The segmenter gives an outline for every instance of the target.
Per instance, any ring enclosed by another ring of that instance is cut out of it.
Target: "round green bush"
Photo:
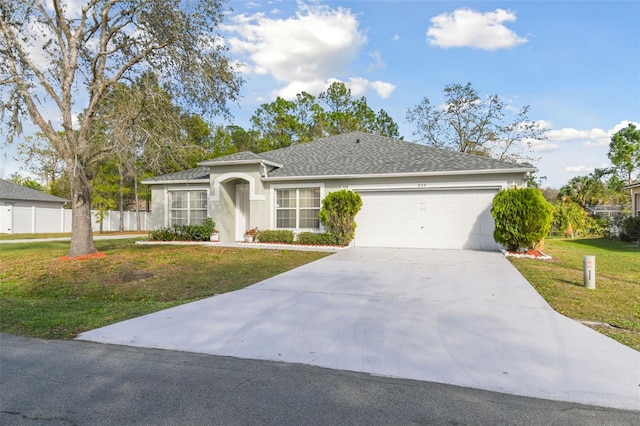
[[[494,238],[496,242],[503,245],[510,250],[535,248],[540,241],[549,233],[553,218],[554,207],[546,201],[540,190],[536,188],[517,188],[501,191],[494,197],[491,212],[495,222]]]

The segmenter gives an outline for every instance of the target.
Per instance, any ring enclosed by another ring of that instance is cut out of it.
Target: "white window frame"
[[[172,218],[172,211],[186,211],[187,215],[187,225],[192,225],[197,223],[192,222],[192,211],[204,211],[204,218],[210,217],[209,206],[210,193],[209,188],[203,187],[175,187],[167,189],[165,195],[166,195],[165,204],[166,208],[165,213],[165,226],[170,226],[174,225]],[[178,192],[187,192],[187,208],[175,209],[171,207],[173,193]],[[204,198],[205,204],[205,208],[192,209],[191,204],[191,197],[193,192],[204,192],[205,194]]]
[[[324,183],[301,183],[299,184],[279,184],[271,185],[270,190],[271,207],[270,210],[270,229],[287,229],[296,232],[308,231],[313,232],[321,232],[325,229],[319,221],[319,228],[299,228],[300,221],[299,190],[302,189],[319,189],[320,205],[317,210],[320,211],[322,201],[325,195]],[[296,190],[296,209],[295,207],[296,224],[296,228],[277,228],[277,190]],[[310,208],[302,208],[302,210],[308,209]]]

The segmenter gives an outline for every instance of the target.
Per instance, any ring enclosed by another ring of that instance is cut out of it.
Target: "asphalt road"
[[[263,361],[74,341],[52,341],[4,335],[0,336],[0,424],[7,425],[265,425],[407,425],[415,424],[446,425],[640,425],[640,413],[508,395],[428,382],[390,378],[297,364]]]

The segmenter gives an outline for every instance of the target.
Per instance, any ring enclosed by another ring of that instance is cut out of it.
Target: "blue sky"
[[[365,96],[373,110],[385,109],[399,125],[401,134],[407,140],[413,140],[413,126],[405,120],[406,111],[427,97],[435,104],[442,104],[445,84],[470,82],[482,95],[496,94],[516,109],[530,104],[529,119],[541,122],[549,131],[549,139],[534,144],[533,156],[540,159],[534,164],[547,179],[542,185],[559,188],[574,176],[586,174],[609,163],[607,156],[610,135],[630,122],[640,121],[640,1],[521,1],[499,2],[475,1],[273,1],[230,1],[229,6],[234,10],[227,15],[221,31],[232,59],[240,65],[246,83],[242,88],[240,105],[232,106],[233,123],[249,129],[249,119],[259,105],[273,100],[279,95],[290,99],[302,90],[317,95],[336,79],[345,82],[355,96]],[[0,160],[0,176],[8,177],[20,167],[12,158],[11,148]],[[211,124],[232,124],[220,120]]]
[[[586,174],[609,163],[607,156],[610,135],[628,122],[640,122],[640,1],[513,1],[509,2],[401,1],[368,1],[304,2],[282,1],[255,2],[231,1],[233,12],[225,22],[224,34],[233,57],[245,64],[242,106],[233,110],[238,125],[248,127],[248,119],[261,103],[270,102],[277,94],[288,98],[303,89],[316,95],[333,80],[344,81],[357,96],[365,96],[371,108],[386,110],[399,125],[405,139],[412,140],[414,128],[406,120],[406,110],[427,97],[434,103],[442,103],[444,85],[470,82],[482,95],[497,94],[515,108],[530,104],[529,118],[543,123],[549,130],[549,140],[534,145],[533,155],[540,159],[535,164],[546,179],[544,186],[560,187],[573,176]]]

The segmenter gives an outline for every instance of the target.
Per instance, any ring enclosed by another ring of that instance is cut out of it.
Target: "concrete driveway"
[[[217,296],[81,334],[78,339],[105,343],[307,364],[388,376],[445,383],[513,394],[617,408],[640,410],[640,352],[635,351],[553,311],[501,254],[490,252],[352,248],[238,291]]]

